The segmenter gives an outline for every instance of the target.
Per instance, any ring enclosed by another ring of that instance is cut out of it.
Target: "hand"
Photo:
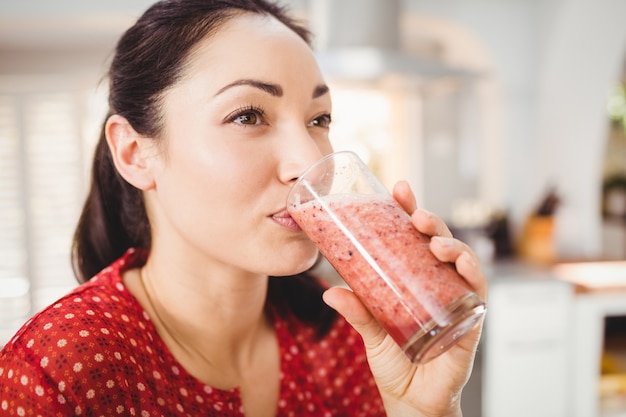
[[[324,293],[324,301],[339,312],[362,336],[365,346],[370,367],[382,397],[388,417],[397,416],[411,416],[438,417],[461,416],[460,403],[462,390],[470,376],[481,331],[482,323],[462,338],[450,349],[440,356],[423,365],[413,364],[406,356],[395,342],[376,321],[356,296],[350,291],[344,288],[331,288]],[[414,196],[407,182],[401,181],[394,187],[393,196],[412,217],[413,224],[421,232],[432,236],[430,247],[435,256],[443,262],[453,262],[459,272],[482,299],[486,300],[487,284],[476,255],[467,245],[453,238],[450,231],[441,219],[423,210],[418,210]]]

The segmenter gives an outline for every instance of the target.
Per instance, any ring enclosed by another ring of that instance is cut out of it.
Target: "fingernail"
[[[476,261],[469,253],[465,252],[461,255],[464,256],[469,264],[474,268],[478,266]]]
[[[454,243],[454,238],[447,237],[443,236],[434,236],[431,238],[437,242],[437,244],[438,244],[444,247],[451,247]]]

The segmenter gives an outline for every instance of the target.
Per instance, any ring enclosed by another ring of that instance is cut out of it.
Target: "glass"
[[[485,311],[485,304],[471,289],[452,264],[439,262],[429,249],[430,237],[417,231],[413,225],[410,217],[356,154],[345,151],[327,155],[308,169],[296,182],[288,194],[287,207],[289,213],[378,321],[400,346],[412,362],[426,363],[447,350],[478,323]]]

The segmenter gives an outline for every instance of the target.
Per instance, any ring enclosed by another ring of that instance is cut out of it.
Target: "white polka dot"
[[[124,291],[124,287],[121,283],[117,282],[119,283],[116,283],[116,287],[118,291]]]
[[[43,368],[47,367],[47,366],[49,362],[48,358],[44,356],[40,361],[40,366]]]
[[[31,348],[34,344],[34,339],[30,339],[27,344],[27,346],[26,344],[27,348]]]
[[[162,379],[161,378],[161,374],[157,371],[153,371],[153,377],[158,380]]]
[[[143,383],[139,382],[137,385],[137,389],[140,391],[145,391],[145,385]]]
[[[51,323],[46,323],[43,327],[44,330],[48,330],[54,325]]]
[[[85,330],[81,330],[79,333],[79,334],[81,337],[85,337],[89,336],[89,331]]]
[[[67,341],[65,339],[61,339],[57,341],[57,346],[59,347],[63,347],[67,345]]]
[[[119,352],[115,352],[114,355],[115,358],[119,360],[121,360],[122,356]]]
[[[142,410],[141,415],[143,417],[149,417],[150,415],[150,413],[148,411],[144,410]],[[161,404],[162,405],[165,403]]]
[[[189,396],[188,395],[188,390],[187,392],[186,388],[183,387],[179,389],[179,392],[185,397]]]
[[[184,409],[182,405],[178,403],[177,402],[176,407],[179,412],[184,412]]]
[[[76,362],[73,367],[74,372],[80,372],[83,368],[83,364],[80,362]]]
[[[130,339],[130,344],[134,347],[138,346],[137,345],[137,343],[135,339],[133,338]]]
[[[59,309],[58,308],[62,307],[63,304],[61,303],[57,303],[53,305],[54,310],[55,309]]]
[[[213,388],[207,385],[205,385],[203,389],[204,389],[204,390],[207,394],[211,394],[213,392]]]
[[[3,400],[1,404],[1,408],[4,410],[7,410],[8,408],[8,402],[5,400]]]
[[[92,315],[95,315],[95,312],[92,310],[86,310],[86,314],[94,316]]]
[[[69,313],[64,316],[67,319],[71,319],[75,317],[73,313]]]
[[[24,408],[20,406],[21,407],[17,407],[17,415],[20,416],[25,416],[25,412]]]
[[[25,386],[27,385],[29,381],[27,376],[26,375],[22,375],[20,379],[21,384]]]
[[[119,297],[118,297],[114,295],[110,297],[112,298],[111,299],[116,302],[119,302],[120,301]]]
[[[75,409],[75,414],[78,415],[82,415],[82,410],[80,406],[77,406]]]
[[[159,406],[164,406],[165,404],[165,400],[163,398],[159,397],[157,399],[157,404],[161,405]]]
[[[223,404],[220,402],[216,402],[213,407],[217,411],[221,411],[223,408]]]
[[[89,389],[86,394],[86,397],[89,399],[93,399],[95,396],[95,391],[93,389]]]
[[[196,399],[197,402],[202,404],[203,402],[204,404],[204,400],[200,395],[196,395],[195,399]]]
[[[65,390],[66,385],[64,381],[60,381],[58,384],[58,389],[60,392],[64,392]]]
[[[126,314],[122,314],[121,317],[124,322],[128,322],[130,321],[128,316]]]
[[[102,354],[98,353],[96,355],[95,353],[94,360],[97,362],[102,362],[104,360],[104,356]]]
[[[36,395],[41,396],[43,396],[45,392],[44,391],[43,387],[39,385],[38,384],[35,388],[35,391]]]
[[[179,375],[180,373],[180,371],[178,367],[174,366],[173,365],[171,369],[172,371],[175,375]]]
[[[124,407],[122,405],[118,405],[116,408],[116,412],[119,414],[122,414],[124,411]]]
[[[72,300],[77,303],[78,303],[82,302],[82,298],[78,297],[76,297]]]
[[[66,401],[65,397],[61,394],[60,393],[57,397],[57,400],[59,404],[65,404],[66,402]]]
[[[108,334],[110,333],[108,329],[106,328],[102,328],[100,329],[101,333],[109,335]]]
[[[112,380],[108,380],[106,383],[107,388],[113,388],[115,386],[115,382]]]
[[[106,312],[105,311],[104,316],[108,318],[112,318],[113,317],[111,313],[110,312]]]

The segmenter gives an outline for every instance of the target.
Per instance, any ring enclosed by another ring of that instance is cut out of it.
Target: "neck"
[[[174,355],[186,368],[198,373],[194,375],[203,381],[225,386],[234,385],[253,359],[256,348],[273,332],[264,311],[268,277],[219,272],[214,268],[212,274],[199,275],[188,268],[171,268],[172,264],[160,265],[158,258],[151,255],[145,266],[138,271],[138,279],[143,295],[143,305],[150,315],[158,332]],[[194,267],[193,271],[208,270]]]

